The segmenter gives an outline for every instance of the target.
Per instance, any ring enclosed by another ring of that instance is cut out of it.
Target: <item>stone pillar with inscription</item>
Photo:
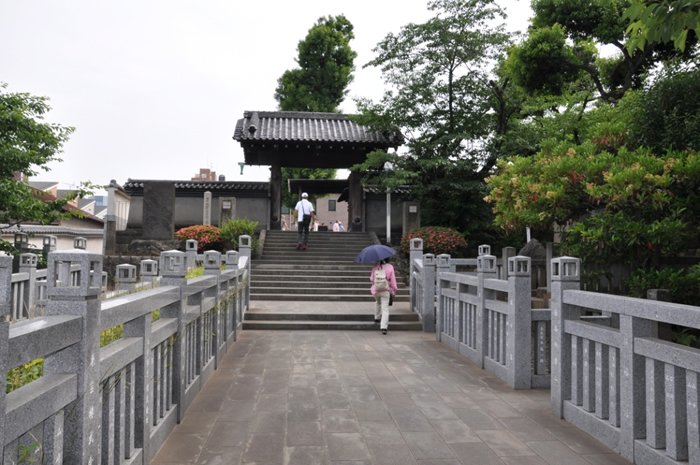
[[[202,225],[211,225],[212,198],[212,195],[210,191],[206,191],[204,194],[203,209],[203,220]]]

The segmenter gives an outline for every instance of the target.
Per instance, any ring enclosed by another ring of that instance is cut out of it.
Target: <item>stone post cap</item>
[[[423,249],[423,240],[420,238],[412,238],[410,241],[410,250],[413,251],[422,251]]]
[[[187,271],[186,256],[184,252],[174,250],[169,251],[165,251],[161,253],[160,258],[159,270],[162,277],[176,277],[185,278]]]
[[[209,269],[220,270],[221,266],[221,253],[217,251],[213,251],[205,251],[203,255],[204,255],[204,268]]]
[[[551,277],[552,281],[580,281],[580,259],[573,257],[559,257],[552,259],[552,268]]]
[[[47,236],[43,236],[43,238],[42,242],[44,247],[55,247],[57,244],[57,236],[51,235],[45,235]]]
[[[47,293],[48,297],[88,297],[97,296],[101,293],[103,264],[101,255],[88,252],[83,249],[72,249],[72,250],[52,252],[48,254],[47,279],[48,284]],[[79,265],[79,269],[73,278],[71,269],[72,265]]]
[[[140,268],[141,276],[157,276],[158,272],[158,264],[155,260],[149,259],[145,259],[140,262]]]
[[[36,268],[37,264],[37,255],[32,253],[22,253],[24,254],[20,254],[20,265],[19,263],[20,268],[21,268],[25,267]]]
[[[28,243],[28,234],[20,232],[14,234],[14,243],[17,244],[22,244],[27,245]]]
[[[508,274],[512,276],[529,276],[531,271],[531,258],[526,256],[516,256],[508,258]]]
[[[192,239],[188,239],[187,241],[186,239],[186,251],[189,252],[193,251],[196,252],[198,248],[198,243],[196,240]]]
[[[239,254],[236,250],[231,250],[226,252],[226,259],[227,269],[231,269],[232,268],[237,267],[239,260]]]
[[[8,255],[0,255],[0,320],[11,313],[11,294],[12,290],[11,285],[11,277],[12,273],[13,257]]]
[[[252,243],[252,239],[251,236],[246,235],[242,235],[240,236],[239,237],[239,249],[244,248],[251,248]]]
[[[495,256],[486,254],[488,255],[481,255],[477,257],[477,272],[488,273],[496,273],[496,265],[497,259]],[[488,246],[490,250],[490,246]]]
[[[435,264],[435,255],[433,254],[424,254],[423,257],[423,265],[429,265],[434,266]]]
[[[87,248],[87,241],[85,238],[81,237],[76,237],[73,242],[74,246],[75,249],[79,249],[86,250]]]
[[[487,255],[491,255],[491,246],[489,245],[481,245],[479,246],[478,247],[478,256]]]
[[[136,283],[136,266],[131,264],[121,264],[116,266],[116,275],[117,282],[122,283]]]
[[[451,255],[449,254],[440,254],[436,256],[437,264],[438,267],[449,267],[450,265]]]

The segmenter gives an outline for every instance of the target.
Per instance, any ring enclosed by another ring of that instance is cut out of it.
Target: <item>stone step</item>
[[[359,295],[366,294],[371,296],[369,293],[370,286],[364,283],[356,287],[346,288],[332,287],[328,287],[321,283],[325,287],[307,287],[303,288],[295,286],[289,288],[289,283],[282,283],[285,285],[275,286],[260,286],[251,281],[251,294],[255,293],[256,295],[263,294],[276,294],[281,293],[295,295],[299,294],[310,295],[315,295],[319,294],[326,295],[341,292],[346,295]],[[408,289],[398,289],[397,296],[409,295]]]
[[[364,294],[275,294],[255,293],[251,288],[251,300],[280,301],[288,301],[292,302],[311,301],[318,302],[322,301],[345,302],[375,302],[374,298],[366,289]],[[409,295],[399,295],[395,297],[395,302],[407,302],[411,299]]]
[[[276,253],[265,253],[257,261],[263,263],[273,261],[306,260],[327,261],[342,261],[350,263],[355,263],[354,260],[357,255],[358,254],[353,252],[349,253],[340,251],[335,252],[331,250],[325,251],[320,251],[316,249],[309,249],[301,251],[290,249],[292,250]]]
[[[260,287],[287,287],[310,288],[317,288],[320,284],[324,287],[328,287],[332,285],[332,288],[338,289],[355,288],[361,288],[368,289],[372,283],[369,280],[365,281],[357,281],[343,280],[331,281],[322,276],[321,280],[317,279],[295,280],[283,280],[261,279],[257,277],[251,280],[251,287],[259,288]],[[401,287],[397,280],[397,286],[398,284],[400,289]]]
[[[249,311],[245,313],[245,321],[291,321],[295,320],[300,321],[345,321],[374,322],[374,315],[370,313],[361,314],[355,313],[307,313],[261,312]],[[403,313],[392,313],[390,316],[390,322],[414,322],[419,320],[417,313],[401,312]]]
[[[251,264],[254,274],[259,270],[283,270],[287,272],[302,272],[325,271],[347,271],[364,272],[368,277],[371,271],[372,265],[362,265],[346,262],[339,262],[342,264],[329,264],[324,262],[320,263],[291,261],[261,263],[260,260],[256,260]]]
[[[289,321],[285,320],[277,321],[252,321],[244,320],[242,326],[244,330],[374,330],[379,331],[379,324],[374,322],[352,321]],[[394,322],[390,320],[388,326],[388,331],[422,331],[422,326],[420,322]]]
[[[286,265],[282,265],[278,267],[253,268],[255,272],[253,277],[260,276],[276,276],[288,278],[292,280],[302,276],[309,277],[326,277],[340,280],[343,279],[369,279],[370,270],[355,270],[315,269],[309,268],[306,272],[298,270],[300,272],[294,273],[289,272],[295,270]]]

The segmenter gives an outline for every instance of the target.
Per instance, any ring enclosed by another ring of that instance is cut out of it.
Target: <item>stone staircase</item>
[[[243,329],[272,330],[294,329],[343,330],[379,330],[373,315],[374,299],[369,290],[371,284],[369,280],[372,264],[356,264],[353,260],[360,251],[373,243],[368,233],[348,233],[318,232],[310,234],[307,250],[296,250],[296,231],[267,231],[262,257],[252,261],[251,282],[251,309],[247,311],[243,323]],[[422,330],[417,314],[408,311],[409,291],[402,277],[397,276],[398,291],[391,312],[389,330]],[[266,301],[266,311],[256,311],[255,301]],[[268,311],[272,301],[279,301],[278,310]],[[304,302],[313,302],[314,311],[306,311]]]
[[[373,244],[368,233],[357,233],[311,232],[307,250],[296,250],[296,231],[267,231],[262,257],[252,262],[251,283],[251,300],[320,301],[344,301],[375,302],[369,290],[371,284],[369,280],[372,264],[356,264],[353,260],[362,249]],[[397,276],[398,292],[395,298],[396,302],[409,300],[409,291],[402,277]]]

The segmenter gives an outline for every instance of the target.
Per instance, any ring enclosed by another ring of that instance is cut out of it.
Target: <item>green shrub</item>
[[[672,301],[676,303],[695,305],[699,304],[698,292],[700,289],[700,265],[696,265],[688,269],[678,269],[668,268],[661,270],[654,269],[647,271],[640,269],[636,270],[625,282],[630,289],[629,295],[634,297],[645,298],[648,289],[669,289]]]
[[[467,243],[463,236],[457,231],[446,227],[429,226],[413,230],[403,236],[401,240],[401,250],[404,252],[410,252],[410,240],[414,238],[419,238],[423,240],[423,253],[431,253],[436,255],[443,254],[449,254],[453,257],[461,257],[466,253],[467,247]]]
[[[221,237],[227,248],[231,247],[235,250],[239,250],[238,238],[242,235],[247,235],[251,237],[251,252],[254,256],[260,248],[259,239],[255,236],[255,232],[258,222],[252,221],[246,218],[233,220],[229,219],[221,228]]]
[[[184,241],[193,239],[198,241],[198,251],[215,250],[220,251],[222,250],[223,242],[221,236],[221,232],[218,227],[210,225],[195,225],[178,230],[175,235],[178,239]]]

